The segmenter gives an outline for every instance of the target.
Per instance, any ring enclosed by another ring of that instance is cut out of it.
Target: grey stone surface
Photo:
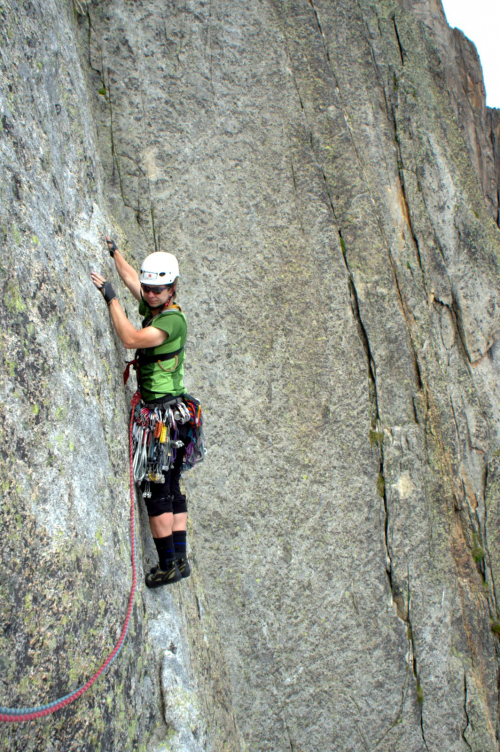
[[[57,700],[87,682],[115,645],[125,618],[131,585],[128,468],[128,403],[132,392],[124,390],[121,375],[126,354],[110,328],[106,310],[89,277],[91,268],[110,269],[101,243],[104,231],[121,234],[107,208],[87,78],[87,60],[78,53],[77,20],[82,4],[50,2],[0,2],[0,32],[1,281],[2,286],[0,395],[2,454],[0,617],[0,706],[12,708],[36,707]],[[122,652],[107,673],[80,700],[54,715],[27,724],[1,724],[0,748],[12,750],[147,750],[168,738],[175,749],[218,749],[218,699],[210,701],[213,723],[208,732],[202,718],[197,727],[203,746],[176,742],[187,730],[169,730],[163,709],[160,666],[168,646],[149,625],[165,622],[164,635],[176,624],[175,635],[186,632],[186,615],[198,612],[196,585],[186,585],[181,607],[178,594],[153,598],[143,588],[143,565],[152,566],[152,552],[143,509],[136,502],[138,566],[138,585],[129,632]],[[217,663],[214,641],[196,655],[197,666],[207,667],[197,686],[223,675],[221,668],[211,672],[210,661]],[[190,632],[196,641],[198,617],[191,619]],[[223,738],[231,738],[231,722],[224,722]],[[132,313],[130,298],[123,303]]]
[[[133,301],[120,287],[99,236],[111,231],[133,264],[156,247],[177,253],[181,266],[181,301],[190,323],[187,386],[205,405],[208,460],[184,479],[190,500],[191,579],[167,592],[146,592],[139,586],[131,634],[118,661],[91,694],[39,724],[0,728],[3,746],[17,750],[135,750],[189,752],[351,752],[492,751],[498,749],[498,581],[500,576],[499,407],[499,347],[498,111],[486,110],[477,55],[467,39],[447,27],[439,0],[246,0],[0,1],[2,281],[2,548],[1,613],[2,705],[44,702],[88,677],[88,662],[113,644],[130,586],[126,446],[128,394],[119,383],[125,354],[88,276],[91,267],[109,274],[132,321],[138,322]],[[144,511],[137,503],[140,566],[155,562]]]

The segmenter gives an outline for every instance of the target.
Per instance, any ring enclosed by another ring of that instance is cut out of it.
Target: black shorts
[[[187,503],[185,495],[180,491],[180,476],[185,452],[185,448],[189,444],[191,440],[187,435],[189,428],[188,424],[178,425],[178,435],[185,445],[184,449],[178,449],[176,453],[176,457],[174,465],[169,471],[165,473],[165,483],[159,483],[150,482],[149,487],[151,494],[151,498],[144,498],[148,516],[153,517],[168,513],[178,514],[187,512]],[[144,491],[147,482],[142,481],[141,486],[141,491]]]
[[[148,516],[153,517],[168,513],[173,513],[173,498],[170,492],[170,484],[166,482],[164,483],[150,483],[151,498],[144,498],[144,500],[148,514]],[[143,480],[141,486],[141,490],[144,491],[145,484]]]

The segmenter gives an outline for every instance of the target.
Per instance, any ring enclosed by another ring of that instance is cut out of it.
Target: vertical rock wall
[[[110,643],[125,604],[130,575],[127,533],[126,398],[119,384],[120,363],[125,355],[87,278],[91,265],[115,275],[99,246],[99,233],[112,228],[133,264],[154,248],[176,252],[181,262],[181,301],[190,321],[187,385],[205,404],[209,460],[187,478],[194,577],[168,593],[138,593],[131,640],[101,687],[53,720],[0,732],[15,749],[39,749],[44,733],[54,749],[101,749],[250,750],[265,752],[497,750],[498,696],[499,402],[498,154],[495,113],[485,111],[477,60],[467,40],[447,28],[439,1],[159,0],[27,3],[0,0],[2,44],[2,185],[4,289],[2,371],[5,461],[3,603],[2,660],[6,661],[2,704],[24,703],[86,673],[73,645],[95,654]],[[68,622],[49,625],[64,597]],[[142,555],[146,567],[153,558],[145,533]],[[36,587],[39,630],[30,623]],[[49,655],[56,652],[59,664],[49,672]],[[134,321],[133,302],[119,293]]]
[[[107,310],[89,278],[91,268],[109,273],[110,263],[103,250],[103,232],[121,233],[107,209],[88,82],[87,57],[78,55],[77,10],[80,5],[51,1],[45,2],[0,2],[0,77],[1,347],[0,391],[1,439],[0,706],[27,709],[52,703],[86,683],[114,648],[124,623],[132,580],[127,448],[129,393],[124,392],[121,374],[126,354],[110,327]],[[82,698],[58,713],[29,723],[0,724],[1,750],[113,751],[167,749],[197,752],[202,749],[237,749],[225,671],[203,593],[188,585],[177,593],[145,594],[142,569],[155,563],[144,514],[137,504],[138,584],[127,641],[115,662]],[[189,622],[190,637],[197,650],[190,659],[186,637]],[[121,297],[126,308],[134,316],[130,298]]]
[[[495,156],[496,143],[495,124],[498,114],[496,110],[486,107],[484,85],[480,60],[474,44],[458,29],[452,29],[448,26],[440,3],[429,0],[406,0],[403,4],[421,21],[435,48],[428,57],[434,78],[444,83],[447,91],[472,164],[475,170],[483,192],[488,210],[498,224],[498,191],[499,179],[498,160]]]

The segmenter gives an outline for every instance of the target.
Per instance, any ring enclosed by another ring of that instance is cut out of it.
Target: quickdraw
[[[192,468],[196,464],[204,460],[207,451],[204,445],[203,424],[203,418],[201,404],[198,400],[190,395],[186,394],[182,396],[190,415],[188,437],[192,440],[187,446],[182,469],[185,470]]]
[[[165,475],[175,464],[177,450],[184,447],[185,443],[179,436],[178,425],[190,424],[187,433],[189,440],[182,467],[185,471],[204,458],[206,452],[203,444],[201,404],[194,398],[183,395],[171,404],[149,408],[140,404],[136,405],[133,416],[133,469],[135,482],[139,484],[144,481],[143,497],[151,498],[150,483],[165,483]]]

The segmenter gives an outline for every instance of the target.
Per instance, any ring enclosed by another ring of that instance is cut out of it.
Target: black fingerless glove
[[[114,240],[109,240],[111,241],[106,241],[108,245],[108,249],[111,257],[113,257],[116,250],[117,251],[118,249]]]
[[[101,292],[108,306],[110,302],[117,297],[112,286],[110,282],[106,281],[99,289]]]

